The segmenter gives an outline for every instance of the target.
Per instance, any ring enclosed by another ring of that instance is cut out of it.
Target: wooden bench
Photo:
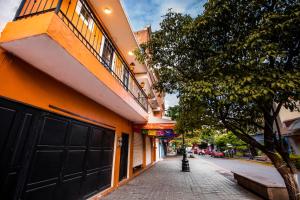
[[[258,161],[266,162],[270,162],[270,159],[266,156],[255,156],[254,159]]]
[[[238,184],[249,190],[266,199],[275,200],[288,200],[288,195],[287,190],[284,184],[280,183],[277,183],[271,180],[267,177],[263,177],[258,175],[252,174],[245,172],[231,172],[234,174],[234,178],[236,179]]]

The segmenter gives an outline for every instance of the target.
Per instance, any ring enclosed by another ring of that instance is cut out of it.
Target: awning
[[[145,129],[157,129],[155,130],[164,129],[173,129],[175,128],[175,124],[171,124],[155,123],[148,123],[140,128]]]
[[[155,130],[164,129],[174,129],[175,127],[176,121],[171,120],[166,118],[161,118],[150,116],[147,124],[138,124],[134,126],[143,129],[157,129]]]
[[[163,137],[168,138],[177,136],[176,135],[176,133],[174,133],[175,125],[176,125],[176,121],[173,121],[169,119],[163,118],[153,117],[149,117],[148,123],[146,124],[136,124],[134,127],[135,131],[139,131],[143,134],[146,134],[150,136],[159,137]]]

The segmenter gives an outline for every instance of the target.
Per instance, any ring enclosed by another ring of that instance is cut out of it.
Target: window
[[[88,26],[89,30],[92,31],[94,27],[94,22],[89,12],[88,8],[84,5],[82,3],[80,0],[78,0],[76,7],[76,12],[80,17],[84,23],[84,24]]]
[[[116,75],[117,75],[120,80],[122,80],[123,76],[122,78],[123,74],[123,69],[124,67],[122,62],[120,58],[118,58],[120,57],[116,55],[115,58],[114,70]]]
[[[124,68],[123,81],[124,84],[127,89],[128,89],[129,76],[129,72],[127,68]]]
[[[113,55],[114,51],[112,46],[110,42],[106,39],[105,38],[103,49],[102,56],[103,60],[106,65],[106,67],[107,67],[111,68],[112,64]]]

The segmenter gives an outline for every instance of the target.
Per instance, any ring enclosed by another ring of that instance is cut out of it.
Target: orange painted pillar
[[[133,130],[130,135],[130,142],[129,157],[130,157],[129,164],[129,178],[131,178],[133,174],[133,155],[134,157],[133,152],[134,136]]]

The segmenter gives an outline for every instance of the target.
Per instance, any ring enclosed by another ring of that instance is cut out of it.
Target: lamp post
[[[182,146],[183,152],[182,167],[182,172],[190,172],[189,162],[187,158],[186,148],[185,143],[185,135],[183,131],[182,136]]]

